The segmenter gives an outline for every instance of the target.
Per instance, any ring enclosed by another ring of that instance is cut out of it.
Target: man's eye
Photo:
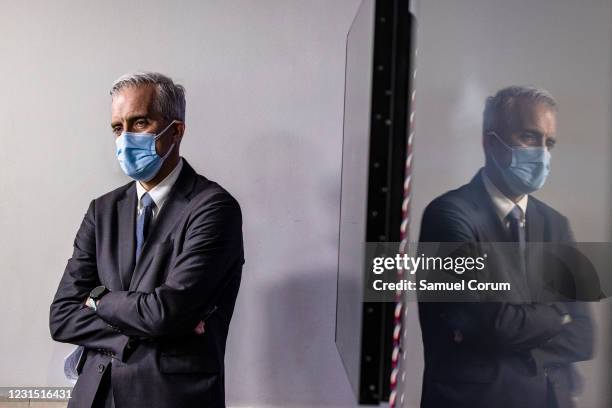
[[[112,130],[113,134],[117,135],[121,134],[122,130],[121,127],[114,127]]]
[[[521,134],[520,138],[522,143],[529,146],[534,146],[538,144],[539,142],[538,137],[534,135],[529,133],[524,133],[526,134]]]
[[[135,123],[136,127],[137,126],[143,127],[146,126],[146,121],[144,120],[137,120]]]

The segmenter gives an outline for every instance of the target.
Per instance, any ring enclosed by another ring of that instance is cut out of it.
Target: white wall
[[[243,208],[246,264],[226,354],[228,402],[232,405],[266,406],[315,405],[327,406],[352,405],[353,398],[334,344],[339,185],[344,81],[345,37],[359,0],[329,1],[228,1],[78,2],[64,1],[0,1],[0,77],[2,81],[0,147],[0,320],[3,324],[0,340],[0,385],[64,385],[61,360],[72,347],[51,341],[48,328],[49,305],[71,251],[73,239],[90,199],[127,182],[114,157],[114,141],[110,129],[110,83],[122,73],[141,69],[161,71],[172,77],[187,88],[187,129],[181,152],[199,172],[223,185],[236,196]]]
[[[423,209],[434,197],[468,182],[483,163],[481,140],[481,121],[485,98],[505,86],[515,84],[533,84],[548,89],[559,102],[558,145],[552,153],[552,171],[548,182],[537,196],[568,216],[579,241],[609,241],[612,226],[610,176],[612,86],[612,3],[608,0],[461,0],[421,0],[419,8],[415,150],[414,166],[412,239],[417,239]],[[609,356],[605,355],[609,342],[599,336],[596,360],[580,364],[588,385],[579,407],[596,408],[605,406],[596,396],[609,392]],[[422,365],[422,348],[415,307],[409,310],[408,339],[405,346],[410,364],[408,387],[405,391],[408,407],[418,406]],[[599,333],[607,332],[609,325],[601,310],[610,310],[610,300],[596,308]]]

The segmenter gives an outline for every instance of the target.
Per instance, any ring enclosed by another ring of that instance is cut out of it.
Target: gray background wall
[[[109,85],[120,73],[147,68],[167,73],[187,87],[187,130],[181,152],[201,173],[227,187],[243,203],[246,258],[243,283],[230,333],[227,356],[228,400],[234,406],[352,406],[352,395],[333,343],[337,231],[344,75],[344,39],[359,0],[331,1],[134,2],[6,1],[0,1],[0,75],[4,97],[0,99],[0,164],[0,253],[1,385],[64,385],[61,360],[72,347],[52,342],[48,332],[48,307],[70,253],[73,238],[90,199],[128,181],[117,165],[109,125]],[[478,131],[483,98],[507,83],[530,82],[549,88],[561,102],[559,149],[555,152],[552,178],[540,196],[570,216],[580,240],[608,240],[610,209],[609,193],[610,29],[610,1],[440,1],[421,2],[420,12],[414,211],[418,219],[425,204],[434,196],[469,179],[481,161]],[[416,335],[407,343],[414,389],[409,398],[416,404],[420,390],[420,338]],[[591,386],[603,386],[594,375]]]

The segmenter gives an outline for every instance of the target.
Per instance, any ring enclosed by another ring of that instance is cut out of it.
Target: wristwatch
[[[554,308],[559,314],[561,317],[561,324],[564,325],[568,324],[572,322],[572,318],[571,315],[566,308],[562,305],[558,303],[551,303],[550,306]]]
[[[95,310],[97,309],[97,303],[105,294],[109,292],[109,291],[105,286],[101,285],[96,287],[90,292],[89,297],[92,301],[88,304]]]

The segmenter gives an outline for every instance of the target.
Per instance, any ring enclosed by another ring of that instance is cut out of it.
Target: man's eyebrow
[[[147,113],[135,113],[126,117],[127,120],[130,121],[138,119],[148,119],[149,117]]]
[[[135,113],[126,117],[126,121],[131,121],[139,119],[149,119],[149,117],[147,113]],[[121,124],[121,120],[116,120],[111,122],[111,127],[113,127]]]
[[[536,135],[542,137],[544,136],[542,132],[536,129],[526,128],[522,130],[522,133],[531,133]]]

